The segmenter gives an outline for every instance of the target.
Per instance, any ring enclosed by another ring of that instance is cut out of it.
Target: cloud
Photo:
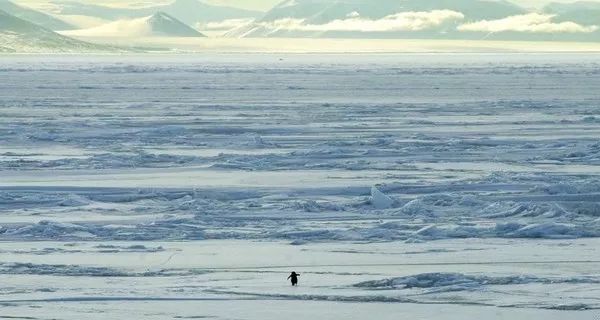
[[[141,18],[129,20],[119,20],[95,27],[85,29],[61,31],[60,33],[67,36],[76,36],[99,37],[133,37],[150,36],[152,33],[152,27],[147,23],[148,17],[144,18]]]
[[[380,19],[369,19],[360,17],[358,13],[354,12],[350,13],[346,18],[333,20],[324,24],[306,24],[304,19],[295,19],[291,18],[281,19],[270,22],[261,22],[259,26],[274,30],[315,31],[344,31],[367,32],[411,31],[419,31],[434,28],[449,22],[460,20],[464,19],[464,15],[459,12],[448,10],[434,10],[425,12],[402,12],[386,16]]]
[[[80,28],[90,28],[99,26],[110,22],[100,18],[82,15],[58,15],[54,15],[64,21],[72,25],[76,26]]]
[[[493,20],[485,20],[463,24],[457,27],[459,31],[497,32],[505,32],[509,31],[518,32],[541,33],[589,33],[598,30],[598,26],[594,25],[587,26],[581,25],[571,21],[556,23],[552,21],[554,15],[534,13],[511,16],[501,19]]]
[[[360,13],[356,11],[354,11],[346,15],[346,17],[351,18],[356,18],[360,17]]]
[[[255,19],[250,18],[246,19],[229,19],[221,21],[215,22],[203,23],[199,23],[195,25],[196,29],[200,30],[215,31],[225,31],[240,27],[252,23]]]

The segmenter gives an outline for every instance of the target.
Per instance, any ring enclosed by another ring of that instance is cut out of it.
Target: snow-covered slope
[[[361,17],[377,19],[400,12],[413,11],[449,10],[460,12],[472,20],[487,19],[494,19],[512,15],[524,13],[524,9],[507,1],[479,0],[378,0],[375,5],[373,1],[365,0],[286,0],[265,14],[261,21],[272,21],[285,18],[297,18],[306,19],[311,23],[322,23],[338,19],[343,19],[353,12],[359,13]]]
[[[600,6],[592,3],[584,3],[551,5],[541,12],[532,12],[505,0],[380,0],[375,5],[370,0],[286,0],[269,11],[260,19],[244,25],[239,25],[225,34],[230,37],[312,37],[335,38],[384,38],[498,40],[521,40],[600,41]]]
[[[62,34],[70,36],[99,37],[143,37],[156,36],[179,37],[203,37],[204,35],[187,25],[173,17],[163,12],[159,12],[147,17],[125,20],[114,21],[97,27],[87,29],[63,31]]]
[[[260,19],[250,25],[242,26],[228,33],[228,36],[239,37],[262,37],[266,36],[291,37],[303,36],[314,37],[389,37],[446,38],[460,21],[476,21],[484,19],[496,19],[526,13],[525,9],[506,1],[464,0],[379,0],[375,6],[372,1],[362,0],[286,0],[269,11]]]
[[[56,3],[61,14],[68,15],[76,15],[91,16],[108,20],[117,20],[127,18],[137,18],[149,16],[156,12],[164,12],[171,15],[187,24],[192,25],[199,22],[204,22],[219,21],[228,19],[253,18],[260,16],[261,12],[252,11],[229,7],[212,5],[201,2],[197,0],[177,0],[169,4],[138,8],[118,8],[72,1]]]
[[[50,30],[11,15],[0,9],[0,52],[23,52],[27,53],[48,52],[96,52],[111,51],[111,48],[93,44],[73,39],[56,33]]]
[[[51,30],[62,30],[73,29],[73,26],[61,20],[47,14],[31,9],[20,6],[6,0],[0,0],[0,9],[7,13],[19,18],[41,26]]]

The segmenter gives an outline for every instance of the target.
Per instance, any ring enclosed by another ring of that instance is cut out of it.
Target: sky
[[[231,6],[255,10],[266,11],[281,1],[282,0],[204,0],[204,1],[215,4]],[[144,4],[151,5],[161,2],[172,2],[168,0],[151,1],[137,0],[79,0],[79,2],[85,2],[102,5],[103,4],[118,6],[128,6]],[[525,7],[540,7],[550,2],[575,2],[578,0],[514,0],[513,2]],[[52,0],[14,0],[14,2],[25,4],[36,7],[37,6],[42,6]],[[588,0],[586,1],[600,2],[600,0]]]
[[[205,2],[213,4],[229,6],[261,11],[267,11],[282,0],[202,0]],[[121,6],[125,7],[129,6],[150,5],[155,5],[159,3],[168,3],[173,1],[171,0],[101,0],[97,1],[89,0],[75,0],[79,2],[95,4],[100,5]],[[44,5],[50,2],[60,2],[60,0],[13,0],[13,2],[34,7],[44,7]]]

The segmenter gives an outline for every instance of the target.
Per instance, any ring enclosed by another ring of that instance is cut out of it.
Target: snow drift
[[[473,275],[457,273],[425,273],[415,275],[386,279],[361,282],[353,286],[373,290],[379,290],[423,289],[435,290],[435,292],[448,291],[478,290],[485,286],[498,286],[524,284],[536,283],[537,284],[578,283],[600,283],[600,279],[593,277],[564,277],[542,278],[531,275],[487,276],[489,275]]]

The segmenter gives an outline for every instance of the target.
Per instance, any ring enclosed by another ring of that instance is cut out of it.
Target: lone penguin
[[[298,283],[298,278],[300,275],[301,274],[297,274],[294,270],[288,277],[287,279],[290,280],[291,278],[291,282],[292,286],[296,286]]]

